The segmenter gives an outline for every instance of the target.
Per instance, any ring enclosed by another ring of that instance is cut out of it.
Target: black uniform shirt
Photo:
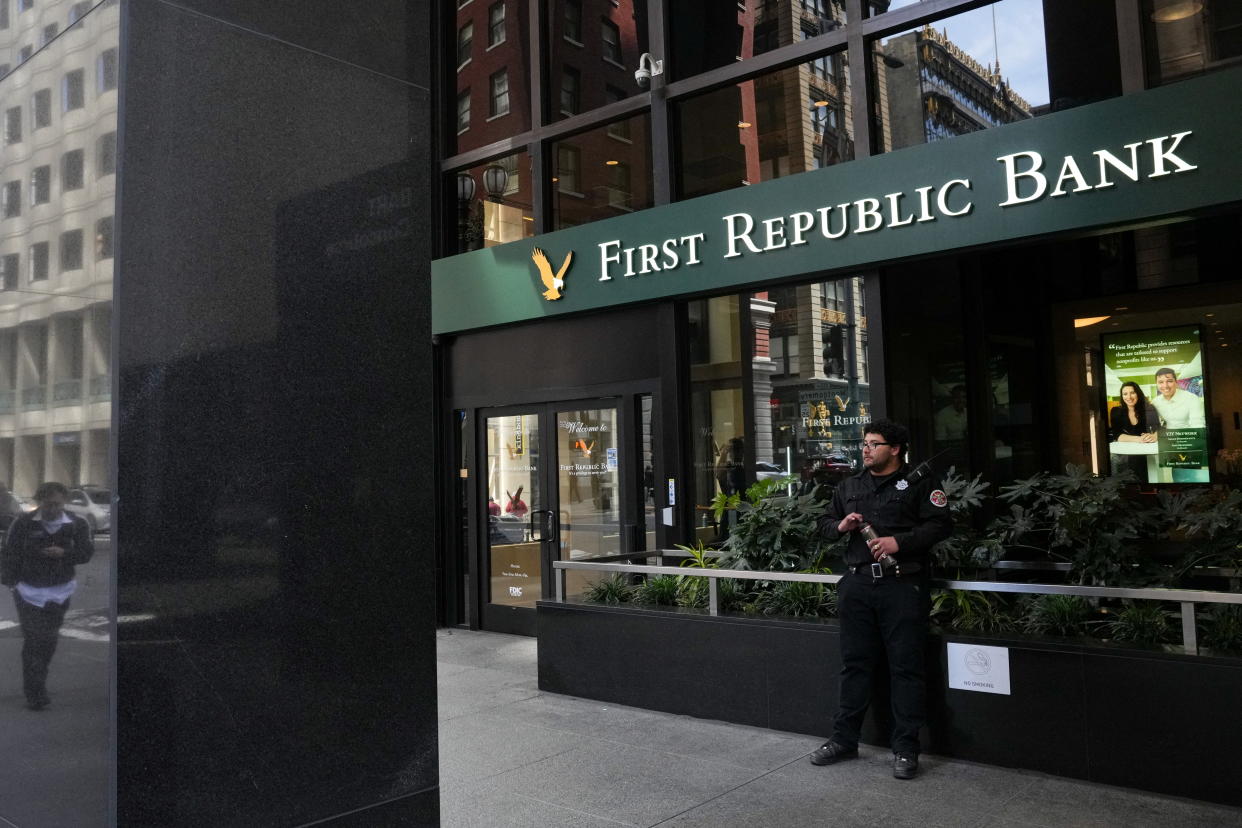
[[[897,560],[927,565],[929,549],[952,533],[953,525],[947,504],[947,499],[939,481],[928,476],[914,483],[905,480],[912,470],[904,463],[899,470],[887,476],[876,476],[866,469],[843,480],[837,488],[825,516],[818,521],[821,534],[830,541],[840,537],[837,527],[846,514],[857,512],[874,527],[880,536],[893,536],[898,544]],[[870,564],[874,559],[860,533],[853,531],[845,555],[847,565]]]

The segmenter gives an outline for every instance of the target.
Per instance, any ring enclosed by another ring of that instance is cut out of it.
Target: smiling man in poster
[[[1155,374],[1158,395],[1151,400],[1160,418],[1159,447],[1161,465],[1172,469],[1172,482],[1208,482],[1205,405],[1203,398],[1180,385],[1177,374],[1171,367],[1162,367]]]

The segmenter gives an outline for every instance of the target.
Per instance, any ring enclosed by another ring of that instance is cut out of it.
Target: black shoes
[[[811,763],[818,766],[828,765],[839,761],[858,757],[857,747],[849,748],[830,740],[810,754]]]
[[[917,755],[905,753],[896,753],[893,759],[893,774],[895,778],[906,780],[915,778],[918,770],[918,759]]]

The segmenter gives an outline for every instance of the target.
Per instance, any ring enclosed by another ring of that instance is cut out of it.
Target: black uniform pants
[[[866,712],[872,696],[875,672],[880,658],[886,657],[890,673],[893,726],[891,745],[895,753],[920,753],[919,732],[925,720],[925,647],[928,630],[929,592],[925,579],[887,577],[875,581],[867,574],[847,575],[840,583],[838,598],[843,666],[840,679],[840,706],[834,722],[833,740],[847,747],[857,747]]]
[[[34,702],[46,695],[46,681],[50,662],[57,646],[60,628],[69,605],[68,600],[62,604],[48,602],[43,608],[26,603],[14,589],[13,595],[24,637],[22,656],[24,691],[28,701]]]

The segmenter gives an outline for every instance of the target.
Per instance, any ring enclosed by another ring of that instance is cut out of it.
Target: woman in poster
[[[1124,442],[1155,443],[1157,423],[1154,410],[1148,406],[1147,400],[1140,386],[1131,380],[1122,384],[1119,391],[1120,404],[1109,411],[1109,442]],[[1119,455],[1114,453],[1111,457],[1114,473],[1119,472],[1123,468],[1131,468],[1138,480],[1146,481],[1147,460],[1145,455]]]

